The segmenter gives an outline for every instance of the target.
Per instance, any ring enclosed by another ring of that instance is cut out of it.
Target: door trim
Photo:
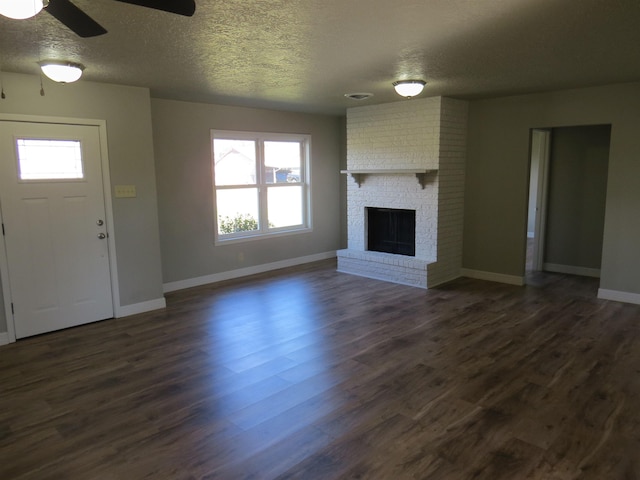
[[[546,233],[546,224],[548,196],[550,150],[552,131],[550,128],[539,128],[531,130],[541,132],[544,136],[544,140],[542,148],[542,155],[539,165],[537,192],[537,198],[534,233],[533,260],[533,269],[536,271],[543,271],[545,245],[544,241]]]
[[[0,121],[72,125],[93,126],[98,127],[99,135],[102,173],[106,219],[108,227],[108,237],[109,263],[111,276],[112,300],[114,316],[118,317],[121,309],[120,304],[116,249],[116,239],[113,211],[109,162],[107,143],[107,137],[106,120],[78,118],[39,116],[12,114],[0,114]],[[4,235],[0,235],[0,278],[2,282],[2,290],[8,334],[8,340],[11,344],[16,341],[15,328],[11,306],[11,294],[9,282],[8,263]],[[2,213],[0,205],[0,223],[2,220]]]

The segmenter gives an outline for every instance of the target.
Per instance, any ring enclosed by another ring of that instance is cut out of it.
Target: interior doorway
[[[596,277],[600,276],[606,197],[608,165],[611,131],[611,125],[590,125],[537,129],[531,130],[529,203],[527,237],[526,273],[545,271]]]

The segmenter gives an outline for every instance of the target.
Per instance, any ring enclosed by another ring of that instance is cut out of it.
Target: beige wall
[[[348,241],[347,214],[347,181],[352,181],[345,175],[341,175],[340,190],[340,244],[339,248],[343,249],[347,247]],[[346,170],[347,168],[346,123],[346,117],[341,117],[340,131],[341,135],[340,146],[340,162],[339,166],[340,170]]]
[[[465,212],[463,266],[468,269],[517,276],[524,275],[530,128],[606,124],[612,124],[601,273],[601,289],[640,294],[640,248],[640,134],[640,84],[618,85],[476,101],[471,102],[469,113],[469,141],[465,198]]]
[[[159,202],[163,276],[165,283],[185,281],[281,261],[331,252],[340,248],[341,234],[340,166],[343,140],[343,120],[339,117],[204,104],[152,99],[152,110]],[[311,232],[218,246],[214,246],[212,172],[210,134],[211,129],[311,134],[312,212],[313,228]]]
[[[122,307],[163,298],[157,214],[157,200],[152,140],[150,98],[148,89],[100,84],[82,81],[75,84],[63,85],[44,80],[45,96],[40,96],[40,78],[36,76],[2,73],[6,98],[0,101],[0,113],[36,116],[80,118],[106,120],[110,173],[112,184],[134,184],[137,190],[137,199],[113,199],[114,224],[111,230],[115,233],[120,301]],[[0,331],[6,331],[5,319],[0,317]]]

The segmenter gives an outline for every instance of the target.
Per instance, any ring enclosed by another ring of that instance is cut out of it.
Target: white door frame
[[[109,161],[107,145],[107,132],[105,120],[23,115],[15,114],[0,114],[0,121],[73,125],[94,126],[98,127],[99,134],[101,161],[106,218],[108,235],[107,240],[108,244],[111,278],[113,311],[115,316],[120,306],[119,287],[117,266],[115,234],[112,201]],[[4,236],[0,233],[0,277],[2,284],[2,292],[4,303],[8,334],[8,341],[11,343],[16,341],[15,328],[11,306],[11,294],[9,281],[8,262]],[[2,222],[2,211],[0,205],[0,222]]]
[[[533,253],[533,271],[543,271],[544,249],[544,242],[546,227],[547,207],[548,197],[549,167],[550,157],[551,129],[547,128],[535,128],[531,132],[541,132],[544,136],[539,164],[535,217]]]

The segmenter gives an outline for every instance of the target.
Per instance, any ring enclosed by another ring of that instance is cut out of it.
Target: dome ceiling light
[[[69,83],[77,81],[81,77],[85,67],[81,64],[67,61],[50,60],[46,60],[39,62],[39,64],[42,71],[47,77],[56,82],[63,83]]]
[[[407,98],[411,98],[415,96],[420,94],[424,88],[426,82],[422,80],[403,80],[392,82],[396,92],[400,95]]]

